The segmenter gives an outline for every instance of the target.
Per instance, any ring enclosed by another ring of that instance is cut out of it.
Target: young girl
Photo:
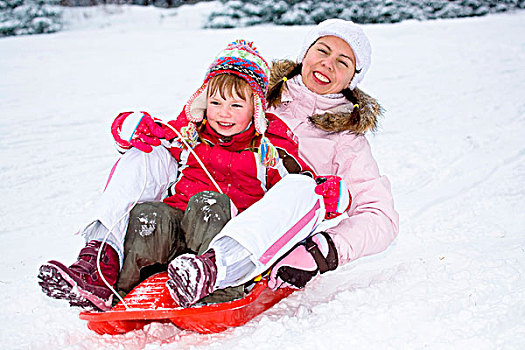
[[[112,131],[121,148],[137,147],[142,149],[144,145],[136,136],[140,134],[143,142],[150,135],[172,140],[167,146],[173,158],[162,154],[146,165],[147,171],[154,172],[159,168],[178,174],[175,181],[168,186],[168,195],[162,203],[141,203],[131,211],[125,245],[124,238],[126,231],[120,221],[113,219],[121,214],[121,205],[110,206],[123,195],[123,189],[141,186],[135,174],[142,167],[117,164],[107,186],[102,207],[106,212],[84,230],[87,244],[81,251],[77,261],[68,267],[54,259],[41,266],[39,275],[41,288],[48,296],[68,300],[72,306],[94,307],[103,310],[109,309],[112,302],[112,291],[102,280],[102,275],[110,285],[115,285],[122,264],[119,284],[125,292],[140,280],[140,268],[156,263],[165,264],[183,251],[201,253],[208,249],[207,245],[212,238],[237,211],[243,211],[263,197],[266,191],[289,173],[309,173],[309,167],[299,159],[297,146],[288,127],[276,116],[265,112],[269,67],[250,42],[238,41],[231,44],[219,54],[210,67],[203,84],[190,99],[177,119],[162,128],[146,113],[121,113],[113,124]],[[209,210],[214,201],[222,204],[211,214],[225,214],[211,217],[204,209]],[[141,201],[151,200],[143,192],[163,192],[149,187],[139,195]],[[131,129],[130,143],[123,137],[125,129]],[[317,216],[325,216],[324,204],[316,211]],[[316,184],[311,177],[299,175],[307,180],[309,187]],[[153,178],[161,183],[164,179],[155,172]],[[183,139],[178,138],[172,127],[183,135]],[[205,191],[214,191],[223,193],[217,196]],[[159,144],[149,138],[146,143]],[[228,241],[223,239],[222,244],[228,245]],[[101,258],[99,269],[97,255]],[[162,152],[156,148],[153,153]],[[110,210],[117,213],[109,215]]]

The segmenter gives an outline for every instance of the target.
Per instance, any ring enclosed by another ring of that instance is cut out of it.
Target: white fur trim
[[[207,98],[208,84],[206,83],[201,86],[190,98],[185,108],[186,115],[189,120],[195,123],[201,122],[203,120],[204,116],[207,106]]]
[[[133,137],[138,126],[142,120],[144,116],[144,112],[133,112],[126,117],[121,126],[120,136],[122,140],[130,142]]]

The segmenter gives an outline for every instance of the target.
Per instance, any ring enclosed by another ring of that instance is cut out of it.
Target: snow
[[[114,337],[95,335],[66,303],[45,297],[37,283],[38,267],[50,258],[72,263],[83,244],[81,237],[73,235],[85,221],[117,157],[108,126],[120,111],[145,110],[166,120],[175,116],[187,98],[197,89],[212,58],[226,43],[240,37],[252,40],[267,58],[294,58],[309,27],[277,27],[269,25],[238,29],[204,30],[198,28],[215,3],[207,3],[173,10],[140,7],[73,9],[69,15],[80,22],[57,34],[5,38],[0,40],[1,170],[2,216],[0,258],[0,347],[6,349],[173,349],[278,348],[289,349],[520,349],[525,343],[525,186],[525,98],[525,11],[477,18],[364,26],[373,43],[373,64],[361,87],[380,101],[387,111],[379,132],[368,137],[381,170],[390,178],[401,219],[399,236],[386,252],[352,262],[313,281],[304,291],[297,292],[245,326],[214,335],[203,335],[179,330],[170,325],[153,324],[142,330]]]
[[[152,212],[153,218],[143,217],[138,217],[138,221],[141,223],[139,234],[140,236],[145,237],[151,235],[155,229],[156,225],[156,219],[157,213],[153,212],[153,214]]]

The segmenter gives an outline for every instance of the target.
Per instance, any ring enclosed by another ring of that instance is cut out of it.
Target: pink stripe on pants
[[[119,158],[114,165],[111,170],[106,184],[104,190],[105,191],[110,182],[115,171],[116,167],[120,160],[120,158]]]
[[[261,256],[259,260],[262,264],[266,264],[289,242],[294,238],[296,234],[302,230],[315,216],[315,212],[320,208],[320,203],[318,199],[313,208],[307,213],[283,235]]]

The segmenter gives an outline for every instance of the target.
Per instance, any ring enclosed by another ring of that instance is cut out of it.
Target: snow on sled
[[[100,334],[119,334],[142,328],[152,322],[171,322],[181,329],[190,330],[202,333],[215,333],[223,331],[229,328],[243,325],[275,304],[292,293],[293,289],[285,288],[274,291],[267,287],[267,280],[263,279],[255,285],[251,291],[243,298],[228,302],[185,308],[180,308],[171,297],[164,283],[169,279],[166,271],[150,277],[136,287],[124,299],[128,309],[121,301],[107,312],[91,312],[85,311],[80,313],[79,318],[88,321],[88,328]]]

